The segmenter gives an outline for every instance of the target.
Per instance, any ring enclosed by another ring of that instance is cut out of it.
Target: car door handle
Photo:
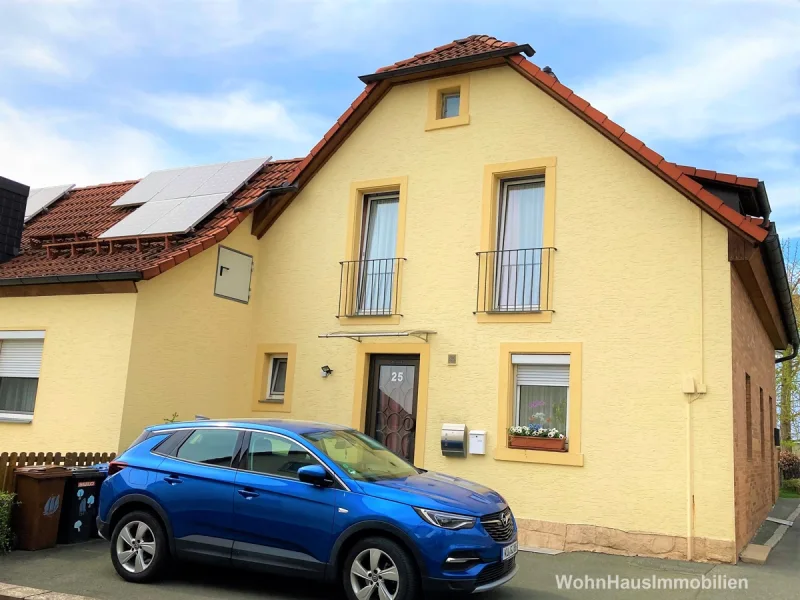
[[[248,500],[259,496],[259,493],[246,489],[240,489],[236,491],[244,498]]]
[[[163,479],[169,484],[174,485],[182,483],[182,480],[177,476],[168,476]]]

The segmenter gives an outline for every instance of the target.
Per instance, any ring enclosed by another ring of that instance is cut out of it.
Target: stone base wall
[[[517,519],[519,543],[522,548],[544,548],[565,551],[586,551],[631,556],[643,556],[683,560],[687,559],[687,541],[684,537],[642,532],[632,532],[591,525],[558,523],[528,519]],[[701,562],[714,562],[735,563],[738,558],[734,540],[715,540],[703,538],[694,538],[693,560]]]

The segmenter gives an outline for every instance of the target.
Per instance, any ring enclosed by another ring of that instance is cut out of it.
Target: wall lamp
[[[321,377],[325,378],[331,375],[332,375],[333,371],[328,365],[326,365],[321,367]]]

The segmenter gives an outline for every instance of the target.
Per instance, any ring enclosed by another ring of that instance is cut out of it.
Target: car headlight
[[[461,515],[440,511],[415,507],[415,511],[426,521],[432,525],[446,529],[453,530],[471,528],[475,525],[476,521],[475,517]]]

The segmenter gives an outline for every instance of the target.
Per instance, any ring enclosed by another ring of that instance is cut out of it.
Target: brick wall
[[[771,426],[775,421],[775,379],[774,348],[737,273],[732,268],[732,355],[734,442],[734,479],[736,544],[737,554],[748,543],[771,508],[777,496],[777,479],[775,473],[777,466],[777,453],[773,443]],[[748,379],[750,391],[748,400]]]

